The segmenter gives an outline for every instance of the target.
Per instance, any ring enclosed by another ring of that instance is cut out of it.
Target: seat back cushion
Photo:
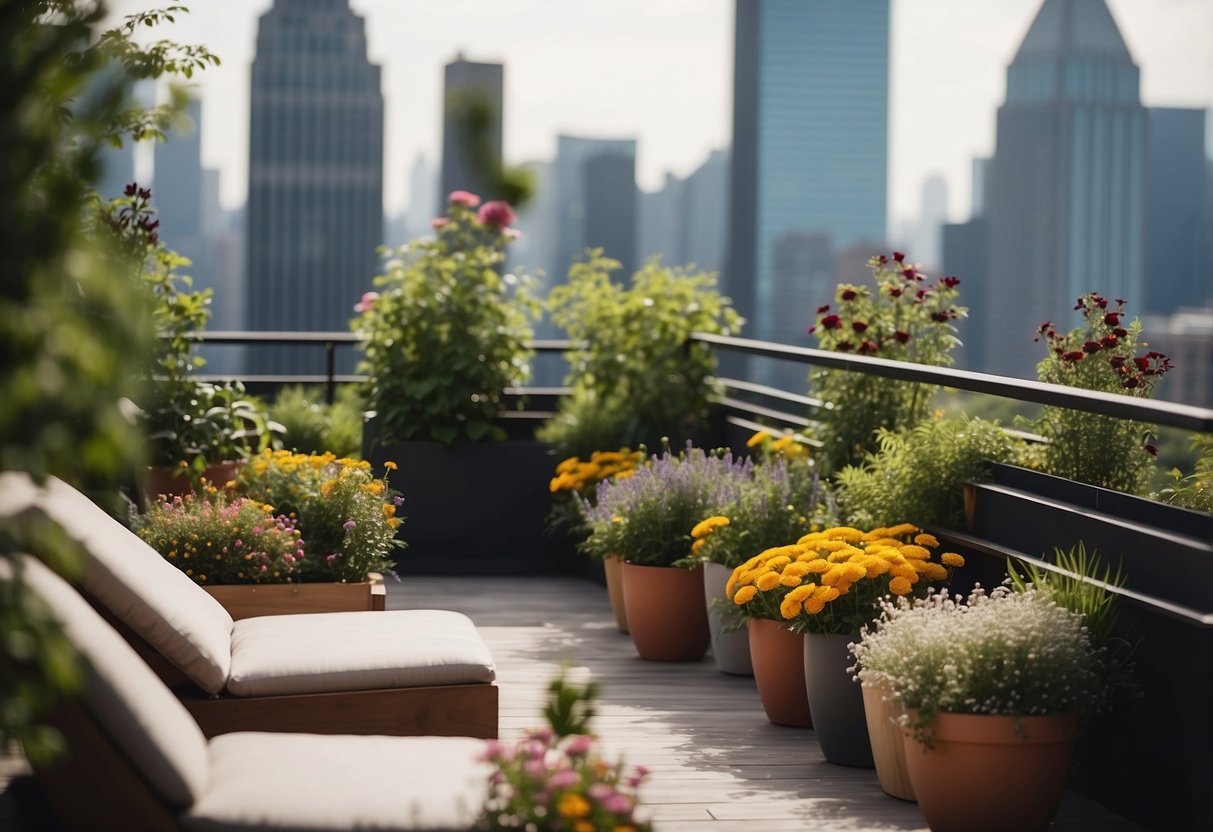
[[[49,478],[37,504],[85,548],[89,557],[82,583],[83,590],[182,671],[203,690],[216,694],[225,687],[230,672],[232,619],[224,607],[137,536],[78,491],[57,478]]]
[[[68,583],[35,558],[22,557],[23,579],[29,590],[46,602],[84,659],[86,672],[83,698],[85,708],[166,803],[179,809],[194,805],[207,789],[209,778],[209,753],[204,735],[182,705],[129,646]],[[0,580],[11,580],[10,564],[0,561]]]

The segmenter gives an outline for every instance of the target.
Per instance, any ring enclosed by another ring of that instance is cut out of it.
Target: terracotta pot
[[[906,731],[903,739],[910,778],[923,814],[933,832],[969,832],[977,828],[987,832],[1042,832],[1048,828],[1064,795],[1077,733],[1077,721],[1074,715],[1022,717],[980,715],[940,714],[934,724],[934,748],[926,749]]]
[[[174,469],[149,468],[142,484],[142,495],[145,506],[155,501],[159,495],[174,496],[183,496],[192,492],[195,488],[189,476]],[[235,478],[243,464],[243,460],[217,462],[209,465],[201,476],[220,489],[229,481]]]
[[[779,622],[762,619],[749,619],[748,634],[755,681],[763,707],[769,721],[777,725],[806,728],[813,727],[805,684],[803,657],[803,636],[788,631]]]
[[[809,706],[815,716],[815,728],[822,753],[828,761],[840,765],[871,768],[873,764],[872,749],[869,740],[861,690],[847,671],[851,658],[848,646],[858,636],[809,633],[804,636],[804,666]]]
[[[876,681],[864,681],[861,686],[865,715],[874,764],[881,787],[889,795],[907,801],[915,801],[913,789],[906,766],[905,749],[901,728],[894,720],[902,713],[896,701],[886,699],[887,691],[883,685]]]
[[[719,670],[725,674],[752,676],[753,672],[748,633],[744,629],[725,632],[725,622],[714,604],[715,599],[725,599],[725,587],[732,570],[719,564],[708,562],[703,567],[704,593],[710,631],[713,656]]]
[[[688,570],[671,567],[642,566],[625,562],[622,567],[623,590],[627,621],[633,641],[641,658],[654,661],[681,662],[701,660],[711,642],[704,600],[701,569]]]
[[[622,573],[622,560],[618,557],[613,555],[604,558],[603,565],[609,600],[619,631],[624,634],[629,633],[624,597]]]

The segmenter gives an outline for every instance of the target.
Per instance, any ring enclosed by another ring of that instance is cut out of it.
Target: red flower
[[[1081,351],[1071,351],[1065,353],[1061,356],[1062,360],[1068,362],[1075,362],[1083,359],[1085,354]]]
[[[865,322],[860,321],[856,321],[851,324],[853,330],[858,333],[862,333],[868,329],[870,325]]]
[[[507,228],[516,220],[516,214],[509,204],[503,201],[490,201],[481,206],[477,214],[477,220],[481,225]]]
[[[1117,355],[1111,355],[1108,360],[1110,365],[1114,368],[1122,368],[1126,360],[1125,356]]]
[[[1099,352],[1102,348],[1101,344],[1095,341],[1086,341],[1083,346],[1083,351],[1089,354],[1093,354]]]
[[[851,289],[846,289],[841,292],[840,297],[841,301],[849,301],[855,299],[858,293]]]
[[[818,307],[816,311],[817,315],[823,314],[829,311],[830,307],[829,305],[823,305],[825,306]]]
[[[908,280],[921,280],[922,278],[914,266],[910,266],[902,270],[903,277]]]
[[[942,323],[949,320],[950,316],[947,312],[936,311],[931,313],[931,317],[933,321]]]
[[[1119,338],[1123,338],[1128,336],[1128,331],[1123,328],[1117,327],[1119,328],[1114,329],[1112,334]]]
[[[834,347],[835,351],[840,351],[845,352],[849,351],[853,349],[853,345],[848,341],[844,341],[839,343]]]
[[[1119,313],[1115,312],[1109,312],[1104,317],[1104,322],[1107,326],[1118,327],[1120,322],[1119,319]]]
[[[904,260],[905,255],[901,252],[897,251],[894,251],[893,256],[893,261],[900,263]]]
[[[1100,296],[1096,295],[1094,297],[1095,306],[1096,305],[1101,309],[1106,309],[1108,303],[1106,299]]]
[[[837,315],[829,315],[821,318],[820,325],[825,328],[832,330],[841,328],[841,318]]]
[[[1156,457],[1158,453],[1158,449],[1151,444],[1147,443],[1144,446],[1144,450],[1150,455]]]
[[[883,266],[888,264],[888,257],[884,255],[880,255],[877,259],[879,265]]]
[[[888,293],[891,298],[895,298],[899,297],[903,294],[903,290],[899,288],[894,287],[890,287]]]
[[[894,340],[901,344],[906,344],[911,340],[912,336],[908,332],[900,331],[895,331],[893,335]]]
[[[136,195],[137,189],[137,183],[130,183],[125,186],[124,191],[124,195],[128,197],[132,197]]]
[[[879,349],[879,345],[871,340],[865,339],[862,342],[858,350],[859,354],[869,354],[877,352]]]
[[[1038,332],[1041,334],[1047,334],[1049,330],[1053,329],[1053,325],[1051,321],[1047,321],[1038,327]]]
[[[1123,386],[1127,389],[1133,389],[1138,387],[1140,382],[1136,377],[1130,377],[1123,382]]]
[[[960,283],[960,279],[954,276],[945,276],[940,281],[943,285],[949,288],[954,288]]]
[[[1134,357],[1133,360],[1137,370],[1143,372],[1149,368],[1149,357]]]
[[[1106,349],[1113,349],[1118,343],[1118,338],[1114,335],[1109,334],[1100,339],[1100,344]]]

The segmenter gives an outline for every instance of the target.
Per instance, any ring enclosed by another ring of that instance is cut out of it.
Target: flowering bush
[[[952,568],[964,566],[964,558],[956,553],[944,553],[938,562],[931,560],[931,549],[939,545],[937,540],[908,523],[864,532],[844,526],[806,534],[795,544],[770,548],[737,566],[726,585],[726,595],[749,616],[785,622],[794,631],[833,634],[853,634],[877,615],[877,600],[888,593],[899,596],[908,595],[929,582],[949,580]]]
[[[1094,710],[1102,700],[1099,665],[1081,615],[1060,607],[1049,590],[1030,586],[1020,593],[1003,586],[988,594],[979,587],[963,603],[942,591],[924,598],[884,601],[879,620],[864,630],[861,640],[852,646],[860,679],[879,679],[900,704],[916,714],[905,719],[919,741],[930,746],[931,724],[938,713],[987,714],[1022,716],[1062,714]]]
[[[808,460],[810,456],[809,447],[806,438],[799,434],[789,433],[776,437],[766,430],[755,432],[747,441],[746,446],[761,460],[769,460],[777,458],[784,458],[788,460]]]
[[[966,309],[957,305],[959,278],[943,277],[928,286],[927,277],[917,266],[909,264],[901,252],[894,252],[891,259],[883,255],[868,260],[875,287],[841,283],[836,290],[836,309],[828,305],[818,308],[810,333],[814,333],[820,349],[939,366],[951,365],[950,351],[959,343],[953,322],[968,315]],[[838,370],[814,369],[809,380],[814,393],[833,406],[822,410],[820,431],[827,474],[861,461],[865,453],[875,450],[874,433],[880,427],[895,429],[912,426],[926,417],[933,390],[929,386]]]
[[[565,681],[563,676],[552,683],[546,712],[551,727],[529,731],[513,748],[495,740],[488,741],[484,756],[497,767],[490,780],[490,793],[478,828],[485,830],[567,830],[571,832],[598,832],[602,830],[648,832],[652,826],[635,818],[636,791],[649,774],[644,766],[626,767],[621,761],[610,765],[594,753],[594,740],[587,732],[594,686],[579,688]]]
[[[538,309],[528,292],[529,278],[502,273],[507,243],[517,235],[508,225],[514,214],[504,203],[486,203],[477,214],[478,196],[457,190],[450,195],[447,215],[434,221],[435,236],[402,247],[384,275],[374,278],[381,294],[363,296],[353,328],[365,337],[362,370],[367,373],[366,400],[369,408],[379,413],[383,441],[434,440],[449,444],[459,440],[504,439],[504,431],[494,423],[506,387],[524,382],[529,375],[531,321]]]
[[[134,519],[137,535],[198,584],[283,583],[295,581],[305,557],[305,545],[294,519],[274,512],[272,507],[251,498],[230,495],[204,482],[203,491],[161,500],[152,504],[146,513]]]
[[[1125,322],[1124,299],[1115,299],[1115,309],[1110,309],[1108,300],[1093,292],[1079,298],[1074,308],[1082,313],[1085,323],[1066,334],[1060,333],[1051,321],[1039,326],[1037,340],[1044,340],[1049,354],[1037,366],[1039,381],[1148,399],[1158,381],[1173,365],[1163,353],[1152,351],[1139,355],[1140,321]],[[1042,450],[1042,464],[1047,473],[1120,491],[1142,493],[1148,483],[1156,450],[1149,442],[1150,429],[1140,423],[1057,407],[1046,407],[1037,430],[1051,441]]]
[[[654,456],[649,465],[640,467],[628,478],[599,482],[596,504],[582,497],[582,509],[591,533],[579,548],[595,559],[616,555],[631,563],[656,566],[670,566],[690,554],[692,542],[690,532],[698,522],[734,500],[742,484],[752,476],[752,461],[736,459],[728,452],[710,454],[689,445],[684,452],[674,455],[667,449],[661,457]]]
[[[734,568],[752,555],[808,533],[815,523],[823,521],[828,510],[818,478],[806,459],[788,460],[778,456],[774,461],[754,466],[752,478],[741,482],[732,500],[717,508],[718,514],[704,519],[691,530],[692,541],[691,552],[694,559],[712,562]]]
[[[307,558],[300,569],[300,579],[307,581],[364,581],[369,572],[389,570],[393,564],[390,555],[396,547],[405,545],[395,537],[401,520],[395,515],[403,499],[388,486],[388,472],[381,480],[372,476],[369,462],[337,457],[329,452],[317,455],[296,454],[285,451],[265,451],[245,465],[232,487],[240,493],[272,505],[280,512],[296,518],[306,543]],[[395,463],[387,462],[387,472],[395,470]]]
[[[643,453],[639,451],[634,452],[627,448],[616,451],[596,451],[584,462],[578,457],[569,457],[556,465],[555,476],[550,480],[549,489],[552,494],[575,492],[588,494],[593,492],[592,486],[596,486],[600,481],[625,478],[632,475],[643,460]]]

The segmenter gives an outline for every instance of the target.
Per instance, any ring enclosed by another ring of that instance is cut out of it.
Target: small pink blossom
[[[436,230],[440,229],[447,225],[449,221],[447,217],[435,217],[431,222],[431,227]]]
[[[565,748],[567,754],[574,757],[586,754],[591,748],[593,743],[591,737],[584,735],[576,735],[571,738]]]
[[[516,214],[509,204],[503,201],[491,201],[484,204],[477,213],[477,221],[483,225],[492,226],[505,229],[516,220]]]
[[[563,769],[553,774],[549,781],[549,787],[555,789],[561,789],[574,785],[580,781],[579,775],[574,771],[570,769]]]
[[[370,311],[376,301],[380,298],[379,292],[369,291],[363,294],[359,302],[354,305],[354,311],[362,314]]]
[[[481,202],[481,198],[477,195],[465,190],[455,190],[448,195],[448,204],[462,205],[471,208],[479,206]]]

